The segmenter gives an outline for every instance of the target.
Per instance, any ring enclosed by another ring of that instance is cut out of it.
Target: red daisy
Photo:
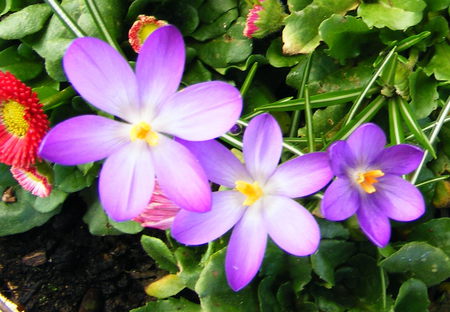
[[[21,167],[28,167],[36,162],[38,158],[37,154],[37,150],[41,141],[48,129],[48,120],[42,109],[42,104],[40,104],[36,94],[27,86],[10,73],[5,73],[0,71],[0,162],[10,165]]]
[[[147,37],[155,30],[160,27],[169,24],[163,20],[159,20],[153,16],[139,15],[137,20],[133,24],[129,31],[128,38],[129,36],[129,42],[135,52],[139,53],[140,50]]]
[[[49,196],[52,189],[51,185],[47,177],[38,172],[38,171],[35,167],[25,168],[16,167],[12,166],[10,170],[13,176],[18,182],[22,187],[24,189],[30,192],[34,195],[40,197],[45,197]]]

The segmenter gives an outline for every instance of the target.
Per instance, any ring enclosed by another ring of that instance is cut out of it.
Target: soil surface
[[[0,293],[18,305],[27,312],[125,312],[143,305],[151,299],[144,293],[144,286],[162,276],[164,272],[158,269],[153,261],[143,250],[139,241],[141,235],[127,235],[102,237],[92,236],[81,219],[85,212],[84,203],[74,198],[69,207],[64,206],[61,213],[42,226],[24,233],[0,238]],[[164,233],[146,228],[145,235],[160,236]]]

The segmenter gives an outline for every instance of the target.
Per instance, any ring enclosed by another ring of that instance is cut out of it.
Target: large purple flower
[[[321,209],[325,218],[335,221],[343,220],[356,213],[358,221],[362,230],[375,245],[382,247],[388,244],[390,237],[390,225],[389,218],[398,221],[409,221],[419,218],[424,212],[424,200],[419,190],[401,177],[417,168],[423,156],[423,151],[417,147],[410,145],[402,144],[384,148],[386,141],[385,133],[375,124],[367,123],[356,129],[346,141],[338,141],[329,148],[329,155],[333,172],[337,177],[327,189],[323,197]]]
[[[200,245],[216,239],[235,226],[229,242],[226,258],[226,275],[231,288],[236,291],[246,286],[256,274],[261,264],[265,251],[268,234],[274,242],[288,253],[299,256],[309,255],[317,249],[320,238],[319,228],[313,216],[297,202],[291,199],[312,194],[326,185],[333,178],[326,152],[313,153],[290,160],[277,168],[282,149],[282,136],[280,128],[274,118],[266,113],[253,119],[249,124],[244,135],[243,149],[245,166],[225,147],[215,141],[197,142],[183,142],[197,156],[210,180],[231,189],[213,193],[212,211],[203,214],[181,210],[175,218],[171,234],[179,241],[188,245]]]
[[[227,83],[215,81],[196,84],[177,92],[184,68],[185,50],[183,39],[179,31],[174,26],[165,26],[154,31],[146,41],[137,59],[135,74],[126,61],[111,47],[102,41],[94,38],[75,39],[68,49],[63,60],[64,69],[70,81],[83,98],[98,108],[121,119],[116,120],[94,115],[79,116],[62,122],[50,131],[43,141],[40,151],[41,157],[63,165],[81,164],[107,158],[100,173],[99,188],[101,203],[110,217],[118,221],[130,219],[140,214],[146,207],[151,197],[156,176],[164,193],[180,207],[194,211],[208,211],[211,206],[211,193],[205,173],[196,159],[183,145],[173,140],[172,136],[194,141],[211,139],[223,134],[235,123],[241,111],[242,101],[238,90]]]

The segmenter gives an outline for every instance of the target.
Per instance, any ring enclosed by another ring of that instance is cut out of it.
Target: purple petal
[[[377,205],[371,196],[364,196],[361,202],[361,206],[357,212],[357,218],[360,226],[362,230],[365,234],[373,243],[379,247],[384,247],[388,244],[390,237],[391,229],[389,220],[382,210],[382,208]]]
[[[252,119],[249,124],[244,134],[243,143],[243,150],[246,167],[253,178],[261,183],[265,183],[275,170],[280,159],[282,148],[282,135],[281,130],[276,120],[270,114],[262,114]]]
[[[126,145],[107,158],[100,173],[99,184],[100,201],[108,215],[115,221],[122,221],[129,220],[137,216],[144,211],[152,196],[155,178],[153,165],[150,152],[144,142],[139,142]]]
[[[425,205],[423,197],[420,191],[413,185],[400,177],[392,175],[386,175],[378,179],[379,183],[375,184],[377,191],[372,195],[375,195],[377,204],[381,207],[382,210],[388,217],[397,221],[412,221],[422,216],[425,210]]]
[[[39,153],[40,157],[50,161],[65,165],[75,165],[104,159],[129,142],[128,127],[125,123],[119,122],[103,117],[92,115],[85,115],[69,119],[55,126],[44,138],[41,144]]]
[[[262,207],[260,206],[262,201],[258,201],[255,205],[249,207],[244,215],[235,227],[231,236],[228,247],[226,257],[226,262],[225,266],[227,279],[230,286],[234,291],[238,291],[247,285],[253,278],[261,265],[265,251],[267,239],[267,234],[264,228],[264,223],[261,215],[259,211]]]
[[[191,151],[200,162],[211,182],[231,188],[235,188],[235,182],[239,180],[252,181],[244,165],[233,155],[231,151],[221,144],[213,140],[197,142],[185,141],[177,138],[177,141],[181,143]]]
[[[286,196],[292,198],[302,197],[317,192],[327,184],[328,184],[333,176],[330,166],[328,156],[325,152],[317,152],[298,157],[282,164],[270,178],[265,187],[267,193]]]
[[[386,144],[386,137],[384,133],[381,128],[374,124],[370,123],[366,123],[357,128],[349,137],[347,140],[349,146],[356,158],[359,165],[368,165],[381,153],[383,149]]]
[[[189,245],[198,245],[206,243],[216,239],[225,233],[238,222],[245,210],[242,204],[245,199],[243,195],[235,191],[222,191],[213,193],[212,200],[212,207],[211,211],[204,213],[198,213],[182,210],[177,215],[171,230],[172,236],[181,243]]]
[[[406,144],[401,144],[386,148],[377,158],[374,162],[379,168],[379,169],[388,174],[402,175],[410,173],[418,167],[422,159],[424,152],[419,148],[415,146]]]
[[[281,196],[266,196],[263,201],[263,214],[267,230],[269,235],[277,245],[288,253],[298,256],[305,256],[314,253],[317,249],[320,239],[320,231],[317,223],[313,216],[303,207],[292,199]]]
[[[328,153],[332,170],[335,175],[339,177],[347,177],[349,169],[356,167],[356,161],[355,157],[352,152],[352,151],[346,141],[338,141],[333,143],[328,150]]]
[[[206,176],[200,164],[188,149],[179,143],[162,135],[159,135],[159,143],[151,148],[154,161],[156,174],[159,184],[164,192],[171,200],[182,208],[190,211],[199,212],[205,212],[211,210],[211,190]]]
[[[217,81],[196,84],[188,87],[177,93],[168,99],[161,108],[153,123],[153,125],[157,131],[167,133],[191,141],[201,141],[215,138],[223,134],[231,128],[236,122],[242,109],[242,99],[238,90],[234,87],[226,83]]]
[[[147,38],[140,51],[136,64],[136,75],[139,88],[141,103],[144,107],[151,107],[157,111],[159,106],[170,96],[176,92],[181,80],[185,62],[185,48],[182,35],[176,27],[169,25],[157,29]]]
[[[347,178],[338,178],[332,182],[325,192],[321,204],[321,212],[326,219],[334,221],[340,221],[348,218],[356,212],[360,206],[360,196],[359,192],[353,184]]]
[[[134,73],[128,63],[119,53],[106,43],[96,38],[80,38],[74,40],[65,53],[63,60],[63,64],[65,72],[69,80],[81,96],[93,105],[100,109],[130,122],[134,122],[139,120],[137,85]]]

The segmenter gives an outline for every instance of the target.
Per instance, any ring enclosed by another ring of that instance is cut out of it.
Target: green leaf
[[[450,277],[450,258],[440,249],[423,242],[413,242],[404,245],[402,248],[381,262],[380,265],[389,272],[402,273],[406,273],[410,276],[421,279],[427,286],[436,285]]]
[[[51,211],[57,208],[64,202],[68,195],[67,193],[58,189],[53,189],[48,197],[36,197],[33,207],[38,211],[44,213],[50,212]]]
[[[374,26],[378,28],[388,27],[393,30],[404,30],[419,23],[422,19],[423,11],[427,4],[422,0],[379,0],[375,2],[365,2],[361,3],[358,9],[358,16],[361,16],[365,23],[371,28]]]
[[[134,309],[129,312],[172,312],[176,311],[189,312],[202,312],[200,305],[191,302],[187,300],[182,297],[178,298],[169,298],[166,300],[159,300],[147,303],[146,306]]]
[[[78,191],[83,189],[91,185],[96,176],[97,175],[84,175],[81,171],[76,168],[78,167],[69,166],[55,165],[54,168],[55,179],[54,184],[55,187],[65,192],[70,193]]]
[[[190,4],[189,1],[184,1],[170,0],[168,1],[164,1],[153,9],[154,13],[152,13],[160,19],[167,20],[172,24],[177,26],[184,35],[191,34],[197,27],[199,23],[199,18],[198,14],[197,9]]]
[[[200,20],[204,23],[212,23],[222,15],[231,10],[238,7],[237,0],[224,0],[220,1],[212,0],[206,0],[199,8],[199,16]]]
[[[18,183],[17,182],[12,176],[10,170],[10,166],[0,163],[0,186],[4,188],[8,187],[9,186],[15,185]]]
[[[444,43],[435,45],[435,52],[433,56],[428,64],[425,68],[425,73],[429,75],[433,74],[437,80],[441,80],[450,81],[450,58],[448,57],[450,54],[450,44]]]
[[[275,38],[271,43],[266,53],[266,57],[271,65],[276,68],[285,67],[291,67],[297,64],[307,56],[302,55],[292,56],[284,55],[282,51],[282,42],[280,38]]]
[[[313,0],[287,0],[287,4],[290,12],[299,11],[303,10],[304,8],[310,4]]]
[[[178,247],[175,251],[175,257],[178,264],[179,270],[178,275],[184,282],[187,287],[193,290],[198,279],[202,269],[203,269],[202,265],[199,265],[199,260],[196,254],[194,249],[182,246],[183,247]]]
[[[340,223],[328,221],[328,220],[318,218],[317,221],[319,225],[320,229],[321,237],[323,239],[348,239],[349,237],[349,230]]]
[[[424,0],[427,4],[427,9],[431,11],[437,11],[445,9],[450,5],[450,0]]]
[[[316,137],[324,137],[329,131],[333,129],[345,115],[349,107],[345,105],[336,105],[322,109],[318,109],[313,113],[314,135]],[[299,137],[305,137],[307,133],[306,126],[299,129],[298,134]],[[325,136],[329,138],[329,135]]]
[[[206,81],[210,81],[212,78],[212,74],[204,65],[201,61],[197,60],[190,64],[190,65],[185,72],[182,81],[188,85],[191,85],[197,83]]]
[[[88,225],[89,232],[93,235],[101,236],[112,235],[119,235],[124,234],[116,229],[110,224],[108,216],[105,213],[99,201],[95,200],[92,204],[90,204],[87,211],[83,217],[83,221]]]
[[[48,25],[43,31],[24,38],[23,40],[30,44],[37,53],[45,59],[45,66],[49,76],[58,81],[62,81],[66,80],[61,64],[61,59],[66,49],[74,38],[74,36],[60,21],[57,16],[53,15],[50,19]],[[64,9],[72,18],[75,22],[87,35],[99,38],[102,38],[101,34],[93,20],[83,0],[63,0],[61,4]],[[96,4],[103,18],[105,23],[113,38],[117,38],[121,33],[121,29],[124,12],[124,2],[119,0],[97,0]]]
[[[203,25],[198,28],[195,32],[190,35],[196,40],[203,41],[208,40],[219,36],[224,34],[229,28],[234,20],[236,20],[239,15],[238,9],[231,9],[222,15],[210,24]]]
[[[297,293],[301,292],[306,285],[311,281],[312,277],[312,267],[308,257],[302,257],[288,256],[288,264],[290,281],[292,282],[292,286],[293,290]]]
[[[371,31],[362,20],[352,16],[347,16],[333,15],[321,23],[319,29],[319,33],[323,40],[328,46],[327,54],[343,62],[346,58],[356,58],[360,53],[360,46],[371,39],[367,34]]]
[[[112,226],[123,233],[130,234],[136,234],[142,231],[143,227],[138,223],[134,221],[117,222],[111,219],[110,218],[109,222]]]
[[[427,286],[420,280],[412,278],[403,283],[400,288],[399,293],[395,302],[394,311],[397,312],[424,312],[428,311],[428,307],[430,303],[428,296]]]
[[[173,274],[169,274],[151,283],[145,288],[145,292],[149,295],[161,299],[167,298],[175,295],[185,288],[185,285],[182,279],[177,275]]]
[[[409,76],[409,86],[411,98],[411,106],[414,112],[414,116],[418,119],[422,119],[426,117],[433,111],[437,108],[437,100],[439,97],[437,90],[437,84],[436,80],[430,78],[421,70],[417,70]]]
[[[9,40],[16,39],[20,39],[26,36],[37,32],[42,29],[45,23],[50,16],[52,12],[51,8],[46,4],[34,4],[36,5],[31,5],[19,11],[8,16],[4,19],[0,21],[0,38]]]
[[[422,241],[426,242],[431,245],[439,248],[445,252],[450,256],[450,218],[441,218],[435,219],[429,221],[414,228],[413,229],[408,238],[412,241]]]
[[[245,312],[257,310],[258,305],[256,296],[253,289],[250,285],[238,292],[233,292],[227,283],[224,270],[225,264],[225,255],[226,247],[211,256],[210,260],[206,265],[204,269],[201,273],[195,289],[200,299],[202,310],[204,312],[227,312],[231,311],[236,312]]]
[[[252,49],[251,40],[243,36],[242,32],[243,32],[245,21],[243,18],[239,18],[235,24],[231,26],[227,33],[220,37],[202,44],[196,44],[193,46],[197,49],[199,58],[205,63],[213,67],[218,67],[220,68],[229,66],[230,64],[242,62],[251,54]]]
[[[337,240],[322,240],[320,244],[319,249],[315,254],[311,255],[312,268],[317,275],[321,278],[326,281],[332,285],[334,285],[335,281],[334,271],[336,267],[344,263],[347,259],[351,257],[355,250],[354,244],[349,242]]]
[[[285,19],[285,23],[286,25],[282,32],[283,46],[283,53],[288,54],[311,53],[320,44],[321,38],[319,32],[319,25],[325,20],[334,14],[338,14],[343,15],[349,10],[353,9],[357,4],[357,1],[353,0],[343,0],[339,1],[329,0],[315,0],[301,11],[294,12]]]
[[[33,208],[33,204],[35,197],[26,191],[20,188],[14,188],[15,196],[17,201],[13,203],[6,203],[0,200],[0,236],[10,235],[25,232],[35,227],[43,224],[60,211],[59,208],[46,213],[41,213]]]
[[[141,238],[141,243],[145,252],[157,262],[159,267],[173,273],[178,272],[178,267],[174,255],[163,241],[155,237],[151,237],[144,234]]]
[[[18,52],[16,46],[12,46],[7,48],[0,52],[0,70],[9,72],[16,76],[19,80],[26,81],[35,78],[42,72],[43,68],[42,64],[32,59],[27,59],[21,56]]]

